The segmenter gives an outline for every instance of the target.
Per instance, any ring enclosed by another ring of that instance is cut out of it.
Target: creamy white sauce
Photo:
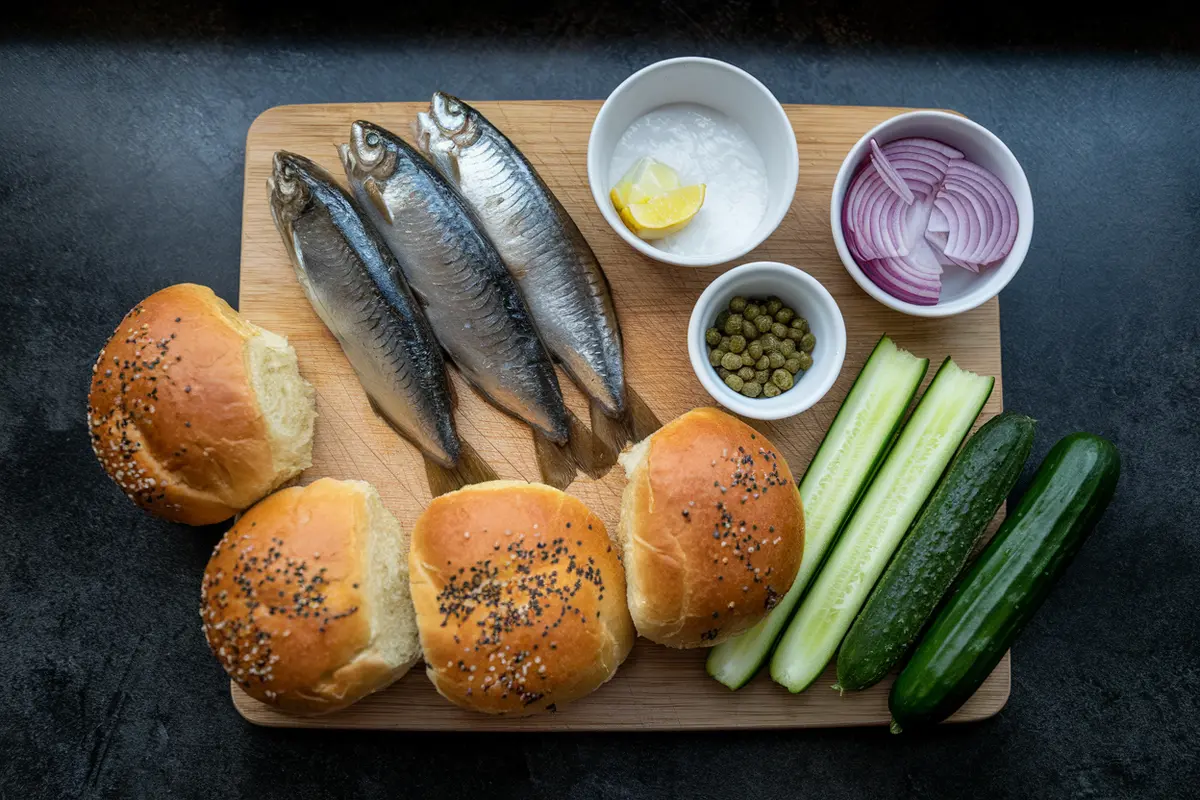
[[[639,158],[648,156],[668,165],[678,172],[681,185],[706,183],[706,197],[703,207],[684,230],[663,239],[648,242],[651,246],[680,255],[710,255],[724,252],[744,244],[758,226],[766,211],[768,188],[765,164],[755,144],[739,123],[712,108],[695,104],[672,104],[655,109],[632,123],[617,143],[610,166],[609,187],[615,185]]]

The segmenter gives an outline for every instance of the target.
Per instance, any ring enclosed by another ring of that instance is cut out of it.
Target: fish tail
[[[537,460],[541,474],[542,482],[564,491],[574,480],[580,467],[570,442],[561,445],[556,443],[540,432],[534,430],[533,435]]]
[[[622,450],[627,443],[636,441],[633,426],[632,414],[626,412],[615,418],[606,413],[603,406],[593,400],[590,404],[589,410],[591,430],[600,445],[613,452],[614,456]]]
[[[615,446],[595,429],[589,430],[577,416],[568,411],[568,425],[570,434],[567,445],[575,462],[581,470],[594,479],[602,478],[617,462],[617,457],[624,443]]]
[[[639,442],[647,438],[662,427],[662,423],[641,396],[631,387],[626,386],[627,406],[626,415],[630,418],[633,435],[632,441]]]
[[[482,458],[477,451],[466,442],[461,442],[459,460],[454,468],[446,468],[427,456],[424,458],[427,478],[432,498],[463,488],[468,485],[497,480],[499,476]]]

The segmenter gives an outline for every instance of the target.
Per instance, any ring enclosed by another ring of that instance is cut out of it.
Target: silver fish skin
[[[519,289],[492,243],[480,228],[465,200],[419,152],[389,131],[368,121],[353,123],[349,142],[338,149],[354,196],[390,248],[445,352],[468,381],[500,408],[530,424],[554,442],[566,442],[568,435],[567,413],[552,360],[543,345]]]
[[[303,156],[282,151],[276,152],[268,188],[271,213],[292,261],[299,282],[318,316],[336,337],[376,409],[431,459],[449,470],[456,465],[461,451],[452,416],[452,402],[441,349],[386,244],[363,218],[355,203],[325,170]]]
[[[581,389],[610,416],[617,417],[625,412],[626,402],[621,335],[609,286],[599,263],[577,226],[523,154],[475,109],[448,94],[436,92],[428,112],[419,113],[416,127],[418,146],[467,199],[522,290],[545,345]]]

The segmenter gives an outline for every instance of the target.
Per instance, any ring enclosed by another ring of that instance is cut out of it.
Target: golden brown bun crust
[[[499,481],[472,486],[434,499],[415,525],[410,556],[412,590],[429,677],[441,694],[462,707],[495,714],[526,715],[582,697],[608,680],[630,651],[635,635],[625,603],[625,581],[617,550],[601,521],[580,501],[546,485]]]
[[[276,475],[266,424],[253,390],[244,353],[245,341],[259,332],[207,287],[181,283],[153,294],[128,313],[98,357],[89,394],[88,420],[93,449],[106,472],[136,504],[153,514],[177,522],[198,525],[216,523],[249,506],[291,475]]]
[[[630,478],[622,502],[621,535],[630,590],[629,606],[640,635],[671,647],[711,647],[748,629],[764,617],[792,585],[803,556],[804,522],[801,501],[790,469],[775,447],[760,433],[739,420],[716,409],[702,408],[685,414],[656,432]]]
[[[251,696],[291,713],[310,714],[335,711],[392,682],[392,669],[381,659],[365,651],[371,639],[364,559],[368,509],[361,483],[321,479],[310,485],[279,490],[246,512],[217,545],[203,577],[200,613],[207,642],[229,675]]]

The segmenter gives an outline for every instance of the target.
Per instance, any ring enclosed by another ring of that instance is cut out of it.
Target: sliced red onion
[[[902,177],[897,173],[879,147],[876,141],[872,138],[869,143],[872,151],[871,160],[873,165],[887,185],[900,196],[906,205],[911,205],[914,201],[914,196]]]
[[[890,155],[888,148],[911,147],[921,147],[939,153],[947,159],[964,159],[964,153],[942,142],[933,139],[917,137],[910,137],[896,140],[881,148]]]
[[[999,178],[989,171],[966,159],[952,163],[952,168],[947,172],[947,177],[967,179],[967,175],[981,188],[994,197],[999,207],[1000,225],[1002,232],[998,237],[999,243],[984,259],[981,263],[988,264],[1001,260],[1010,252],[1018,232],[1019,220],[1014,198],[1009,190]]]
[[[935,206],[932,210],[927,228],[927,232],[946,232],[949,230],[947,217],[942,211]]]

